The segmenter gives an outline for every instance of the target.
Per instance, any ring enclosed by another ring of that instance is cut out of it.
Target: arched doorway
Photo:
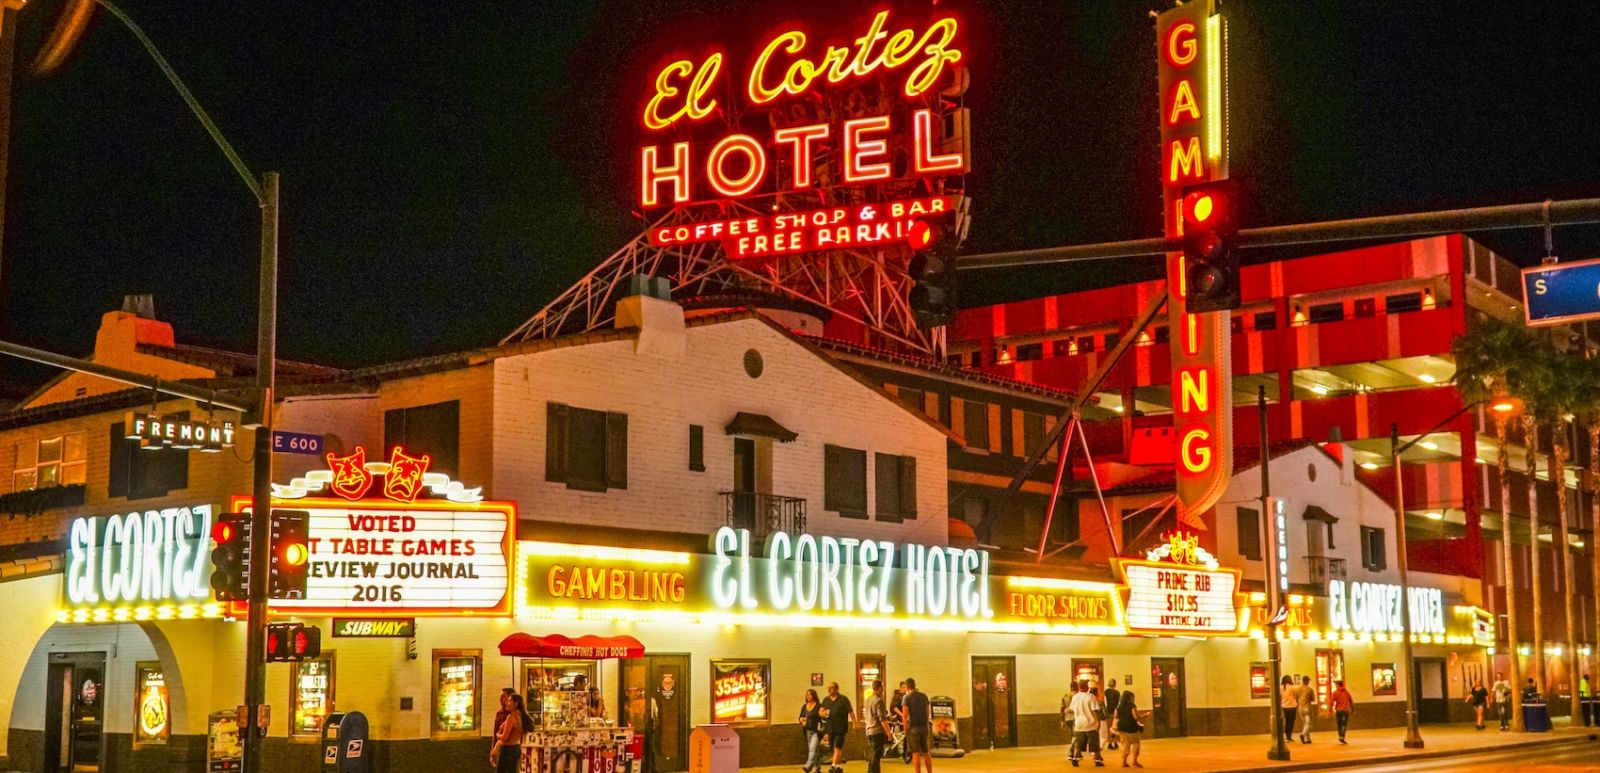
[[[126,622],[98,624],[54,624],[36,642],[16,688],[9,732],[9,756],[12,769],[45,773],[71,773],[124,769],[163,769],[175,739],[198,731],[187,727],[184,710],[186,697],[177,663],[166,637],[154,623]]]

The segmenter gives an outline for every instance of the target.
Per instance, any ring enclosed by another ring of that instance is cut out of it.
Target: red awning
[[[502,656],[521,657],[598,659],[644,657],[645,647],[634,637],[624,635],[607,637],[588,635],[571,638],[557,634],[538,636],[522,633],[514,633],[500,642],[499,649]]]

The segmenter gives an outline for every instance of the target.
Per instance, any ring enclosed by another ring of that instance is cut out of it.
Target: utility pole
[[[1260,536],[1266,547],[1264,553],[1266,592],[1267,598],[1265,632],[1268,651],[1271,746],[1267,754],[1268,760],[1289,761],[1290,753],[1284,737],[1292,728],[1283,727],[1282,694],[1279,682],[1281,678],[1281,645],[1277,633],[1280,611],[1284,602],[1280,588],[1280,560],[1277,551],[1275,503],[1271,496],[1269,467],[1271,458],[1269,443],[1267,398],[1265,385],[1258,385],[1258,406],[1260,425],[1261,467],[1261,516],[1265,525]]]

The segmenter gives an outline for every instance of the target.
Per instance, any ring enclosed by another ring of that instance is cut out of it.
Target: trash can
[[[1525,701],[1522,705],[1524,725],[1527,732],[1550,732],[1552,727],[1546,703],[1542,699],[1535,701]]]
[[[325,773],[369,773],[371,756],[365,746],[368,734],[368,722],[361,712],[335,713],[329,715],[322,728],[322,761],[321,770]]]

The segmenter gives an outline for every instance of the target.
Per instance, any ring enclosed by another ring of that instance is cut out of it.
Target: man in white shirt
[[[1084,750],[1093,751],[1096,768],[1104,766],[1099,743],[1098,732],[1102,716],[1102,708],[1100,702],[1090,690],[1087,679],[1079,682],[1079,690],[1071,699],[1069,710],[1073,722],[1074,738],[1071,762],[1074,767],[1078,767]]]

